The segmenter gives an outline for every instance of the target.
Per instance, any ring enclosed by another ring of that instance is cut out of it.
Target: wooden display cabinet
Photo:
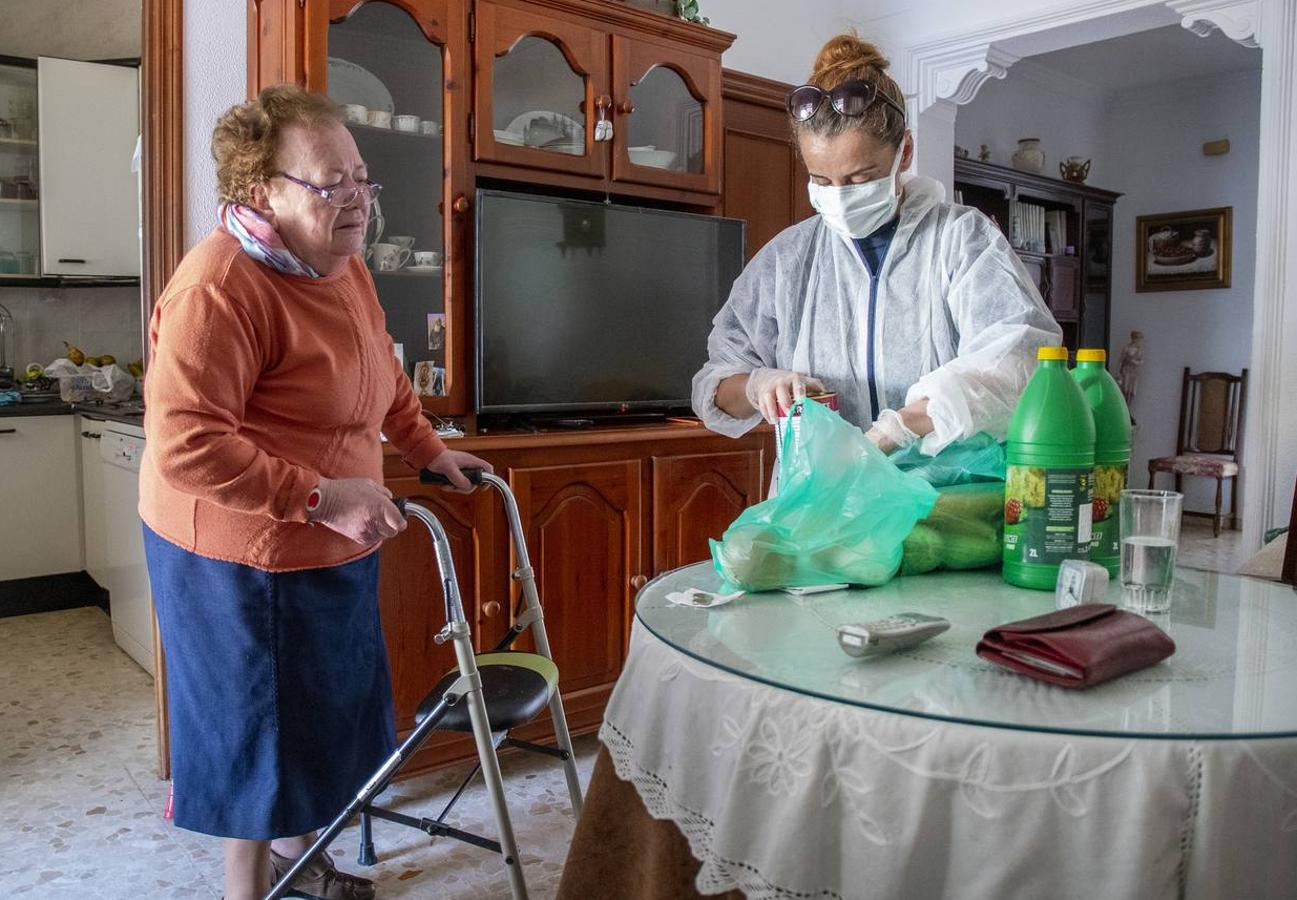
[[[677,200],[692,194],[694,204],[713,205],[721,180],[721,53],[734,40],[732,35],[628,7],[595,0],[477,0],[471,31],[476,63],[474,150],[477,161],[595,177],[604,182],[593,189],[650,196],[645,187],[676,189],[662,199]],[[612,124],[611,140],[599,139],[597,129],[601,119]]]
[[[709,557],[708,538],[718,538],[740,512],[761,499],[773,467],[773,430],[765,425],[736,441],[687,423],[580,433],[478,435],[455,440],[454,447],[486,458],[515,491],[570,725],[574,733],[595,730],[625,659],[637,592],[654,575]],[[466,609],[479,650],[493,646],[509,627],[519,589],[509,576],[516,564],[500,499],[489,488],[464,496],[420,485],[415,474],[390,449],[385,459],[388,489],[431,507],[447,528]],[[427,531],[413,523],[406,533],[385,545],[380,566],[380,601],[392,670],[398,729],[403,735],[413,727],[413,714],[425,693],[454,662],[449,652],[431,641],[443,622],[442,598]],[[418,771],[474,755],[472,741],[440,734],[408,771]],[[553,736],[547,718],[518,731],[520,737],[543,741]]]

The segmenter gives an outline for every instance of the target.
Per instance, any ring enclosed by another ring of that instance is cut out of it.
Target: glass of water
[[[1121,493],[1120,513],[1121,562],[1120,569],[1123,605],[1134,612],[1155,613],[1169,610],[1181,519],[1183,494],[1172,491],[1142,490],[1126,490]]]

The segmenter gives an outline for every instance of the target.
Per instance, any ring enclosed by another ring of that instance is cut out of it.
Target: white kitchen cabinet
[[[72,415],[0,417],[0,526],[0,580],[5,580],[79,571],[83,568],[75,421]]]
[[[109,575],[107,545],[107,516],[105,502],[103,462],[100,457],[99,444],[103,437],[104,421],[77,416],[79,452],[81,508],[81,520],[83,525],[85,570],[102,588],[107,588]]]
[[[137,183],[131,165],[139,130],[138,70],[130,67],[40,57],[37,75],[41,196],[40,201],[42,273],[48,275],[97,276],[140,276],[140,254]]]

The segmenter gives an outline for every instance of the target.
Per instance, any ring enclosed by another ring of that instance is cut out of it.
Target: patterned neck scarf
[[[279,272],[311,278],[320,278],[320,274],[289,250],[273,226],[257,212],[246,206],[227,202],[220,205],[218,216],[220,226],[239,241],[245,253],[265,265]]]

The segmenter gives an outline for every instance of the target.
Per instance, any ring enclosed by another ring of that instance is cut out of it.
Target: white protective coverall
[[[921,451],[934,455],[951,442],[984,431],[1003,441],[1016,402],[1035,366],[1037,348],[1061,343],[1061,332],[1016,254],[995,224],[974,208],[946,203],[942,184],[924,176],[906,178],[899,222],[881,269],[871,317],[869,270],[854,245],[828,228],[818,214],[783,231],[757,253],[734,283],[728,300],[714,319],[706,363],[693,379],[692,407],[710,430],[736,438],[762,421],[759,413],[736,419],[717,407],[714,394],[722,379],[761,367],[786,369],[816,377],[839,395],[840,413],[850,422],[867,429],[882,409],[872,408],[869,386],[870,366],[880,407],[898,409],[927,396],[934,430],[922,440]]]

